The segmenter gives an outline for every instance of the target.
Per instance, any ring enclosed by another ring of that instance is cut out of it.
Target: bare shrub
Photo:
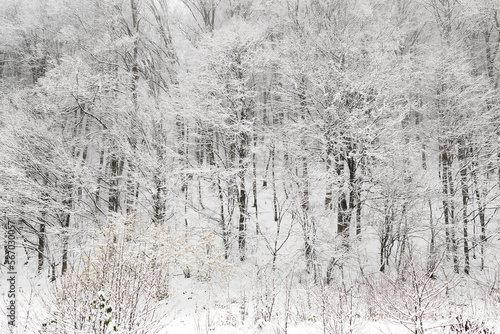
[[[484,321],[465,319],[461,316],[456,316],[456,323],[450,326],[450,333],[455,334],[494,334],[494,331],[486,325]]]
[[[315,304],[319,309],[317,313],[320,317],[324,333],[336,333],[341,334],[356,333],[361,324],[359,311],[360,303],[359,289],[360,284],[357,273],[346,269],[343,263],[338,262],[329,272],[327,283],[322,281],[318,284],[314,290],[315,294]]]
[[[116,220],[93,237],[88,244],[89,248],[73,270],[53,284],[50,299],[44,302],[48,312],[48,316],[41,329],[47,333],[71,333],[75,332],[106,333],[153,333],[157,317],[156,313],[162,299],[167,298],[170,277],[169,268],[172,252],[162,229],[144,225],[139,222]]]
[[[456,284],[456,280],[440,280],[436,279],[436,265],[430,270],[423,264],[418,263],[412,256],[411,250],[407,252],[407,264],[404,270],[392,273],[379,273],[369,277],[365,276],[365,281],[372,292],[372,295],[380,310],[379,314],[403,325],[413,333],[418,334],[423,334],[425,331],[425,323],[427,318],[440,313],[440,309],[447,300],[446,292]]]

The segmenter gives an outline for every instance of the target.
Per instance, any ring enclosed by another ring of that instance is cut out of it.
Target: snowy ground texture
[[[146,333],[171,334],[194,333],[243,334],[266,333],[312,334],[321,333],[471,333],[491,334],[500,332],[500,295],[498,291],[498,268],[495,264],[497,254],[490,252],[489,265],[483,271],[475,270],[469,275],[455,274],[446,257],[439,259],[440,264],[431,278],[424,257],[411,259],[402,274],[389,270],[381,274],[377,264],[377,235],[367,227],[363,232],[364,242],[353,242],[348,254],[340,254],[328,285],[324,279],[326,270],[319,265],[307,271],[300,249],[301,237],[297,226],[288,226],[298,230],[290,235],[280,252],[274,267],[269,251],[269,241],[258,235],[251,236],[247,261],[241,263],[237,258],[224,261],[218,253],[212,250],[213,256],[200,256],[199,241],[204,248],[215,247],[219,239],[198,232],[193,240],[187,234],[175,239],[175,233],[168,233],[169,246],[159,251],[165,257],[157,257],[155,261],[167,260],[169,272],[158,272],[143,266],[152,251],[149,247],[162,247],[150,239],[163,240],[158,231],[141,230],[145,226],[138,224],[135,232],[145,238],[136,237],[122,238],[121,259],[108,254],[106,239],[90,238],[96,252],[80,252],[81,257],[90,259],[73,269],[66,279],[51,283],[48,269],[37,275],[34,259],[27,261],[23,250],[17,249],[17,316],[15,328],[8,328],[6,319],[7,287],[7,268],[1,266],[2,298],[0,333]],[[270,215],[269,193],[262,192],[261,216]],[[62,321],[85,323],[81,331],[66,331]],[[196,267],[187,279],[183,269],[189,264]],[[102,297],[104,308],[87,307]],[[150,287],[163,284],[165,290],[159,298],[159,290],[152,291]],[[133,318],[140,319],[129,329],[123,324]],[[271,229],[272,225],[261,224],[261,229]],[[81,319],[92,318],[92,325]],[[112,266],[113,261],[119,262],[120,266]],[[113,309],[108,313],[104,311],[108,306]],[[315,280],[314,269],[320,273]],[[138,271],[126,271],[125,266]],[[286,220],[282,229],[288,229]],[[164,279],[161,284],[155,279]],[[285,240],[283,234],[278,240]]]
[[[397,320],[380,315],[373,320],[364,319],[358,314],[354,315],[352,324],[340,324],[347,319],[344,315],[340,315],[340,319],[335,319],[339,308],[335,306],[326,311],[326,317],[311,310],[301,309],[306,301],[289,301],[289,306],[277,296],[274,314],[269,322],[256,317],[256,286],[251,287],[251,279],[242,278],[225,289],[219,285],[196,282],[195,280],[178,277],[171,282],[175,288],[167,303],[163,303],[157,310],[154,324],[144,333],[173,334],[180,333],[249,334],[264,333],[268,334],[283,333],[295,334],[344,333],[375,333],[390,334],[414,332],[410,321],[403,324]],[[468,294],[469,303],[460,305],[445,305],[441,311],[434,314],[447,313],[451,316],[439,319],[431,317],[426,318],[424,326],[425,333],[498,333],[500,322],[491,316],[491,312],[481,309],[484,301],[480,299],[474,300],[474,296]],[[22,277],[18,289],[18,315],[16,328],[7,327],[7,320],[3,320],[0,327],[0,333],[45,333],[43,323],[49,318],[46,313],[48,296],[43,291],[49,291],[47,280],[43,277]],[[460,314],[466,319],[489,319],[475,325],[479,326],[470,326],[471,330],[464,330],[453,317]],[[120,329],[116,331],[108,330],[102,333],[128,333]],[[286,326],[284,317],[288,307],[290,314]],[[4,318],[6,306],[4,302],[1,310]],[[2,292],[2,299],[6,302],[6,294]],[[310,311],[306,316],[298,314]],[[87,331],[76,331],[73,333],[86,333]],[[270,305],[259,305],[265,307]]]

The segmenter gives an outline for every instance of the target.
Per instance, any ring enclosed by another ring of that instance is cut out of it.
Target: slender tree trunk
[[[406,199],[404,198],[401,213],[402,223],[398,224],[398,228],[399,230],[397,234],[399,243],[398,242],[397,257],[397,264],[396,264],[398,272],[402,269],[406,268],[407,264],[405,259],[405,255],[409,240],[409,229],[408,225],[407,206],[408,204]]]
[[[440,147],[441,151],[440,155],[442,188],[445,228],[447,239],[447,250],[452,252],[454,267],[454,271],[458,273],[459,271],[459,267],[457,249],[457,242],[455,234],[455,216],[453,198],[455,193],[451,165],[451,152],[444,145]]]
[[[70,224],[71,215],[68,211],[66,214],[64,225],[63,228],[62,242],[63,246],[62,253],[63,251],[62,258],[62,262],[61,275],[65,275],[67,271],[68,267],[68,255],[69,235],[69,231],[68,231]]]
[[[391,254],[393,245],[393,233],[394,215],[393,204],[388,202],[391,200],[388,198],[385,203],[384,208],[384,225],[382,230],[382,234],[380,238],[380,271],[384,272],[389,262],[389,258]]]
[[[108,210],[113,213],[119,213],[121,210],[120,199],[121,195],[119,189],[120,184],[119,177],[122,175],[124,167],[124,161],[112,156],[110,163],[110,184],[108,204]]]
[[[102,184],[103,184],[103,180],[102,176],[98,176],[97,181],[95,195],[95,205],[97,212],[97,213],[101,219],[105,218],[98,214],[103,214],[101,215],[105,216],[105,211],[107,211],[106,207],[102,207],[102,202],[104,202],[103,196],[104,197],[103,191],[104,192]],[[100,175],[106,175],[106,163],[105,154],[104,150],[101,150],[99,156],[99,169]]]
[[[61,271],[61,275],[65,275],[67,271],[68,267],[68,258],[69,236],[69,230],[71,219],[71,211],[73,208],[73,204],[74,200],[73,197],[78,195],[79,190],[74,191],[73,186],[69,183],[64,187],[67,192],[69,197],[63,201],[64,208],[68,211],[64,213],[64,221],[62,221],[62,254]],[[76,195],[73,193],[76,192]]]
[[[302,210],[305,212],[309,212],[310,207],[309,200],[309,176],[307,159],[306,157],[302,157],[302,178],[301,187],[302,185],[301,194],[301,202]]]
[[[436,265],[436,245],[435,247],[436,239],[436,231],[434,223],[433,216],[432,204],[431,199],[428,200],[429,210],[429,217],[430,231],[431,237],[430,235],[429,254],[428,272],[432,273],[434,272]]]
[[[270,154],[271,164],[271,178],[272,182],[273,200],[273,205],[274,221],[277,222],[279,218],[278,210],[278,206],[277,189],[276,185],[275,164],[275,148],[274,141],[272,147]]]
[[[325,202],[324,200],[325,206],[325,210],[332,210],[333,208],[333,190],[334,186],[332,181],[328,181],[326,184],[327,189],[326,187]],[[333,153],[333,149],[332,144],[328,144],[326,155],[326,174],[328,179],[330,179],[333,168],[333,158],[332,160]]]
[[[344,153],[340,153],[337,157],[336,166],[336,171],[341,181],[339,188],[339,193],[337,205],[337,233],[342,239],[342,243],[344,247],[348,247],[349,245],[348,241],[349,237],[349,226],[351,218],[351,212],[350,207],[347,196],[349,194],[345,188],[346,179],[345,170],[345,160]]]
[[[459,159],[461,191],[462,197],[462,207],[463,229],[463,233],[464,239],[463,244],[464,258],[465,262],[464,267],[464,273],[469,275],[470,267],[470,256],[469,252],[468,229],[468,204],[469,198],[467,180],[467,151],[465,140],[466,139],[462,139],[460,145],[458,157]]]
[[[45,218],[43,217],[41,218],[40,227],[38,233],[38,269],[37,267],[39,275],[40,274],[43,268],[44,262],[45,242],[46,234],[45,232],[46,226]]]
[[[257,133],[254,129],[253,140],[252,165],[253,178],[252,182],[253,202],[253,207],[255,208],[256,226],[256,234],[260,234],[258,216],[258,209],[257,188],[257,158],[256,154],[257,148]]]
[[[131,125],[130,132],[128,139],[132,152],[133,157],[139,143],[141,125],[138,118],[139,108],[138,94],[140,74],[139,69],[139,21],[140,23],[138,3],[137,0],[130,0],[130,4],[132,24],[131,30],[127,29],[129,37],[133,39],[133,45],[132,49],[129,53],[131,64],[130,63],[131,73],[131,85],[132,103],[133,109],[130,116],[131,120]],[[134,161],[131,159],[127,159],[126,188],[125,199],[125,212],[129,215],[133,214],[136,210],[136,204],[138,200],[139,190],[139,184],[135,174],[137,168]]]
[[[136,0],[130,0],[131,13],[132,17],[132,31],[129,30],[129,37],[133,38],[133,48],[131,53],[132,59],[132,80],[131,84],[132,95],[132,99],[134,110],[134,116],[136,116],[138,111],[138,92],[139,70],[138,56],[139,46],[138,34],[139,32],[139,25],[138,10]],[[137,140],[137,138],[134,139]]]
[[[159,225],[163,224],[165,217],[165,202],[163,194],[164,183],[161,178],[161,176],[156,175],[154,176],[155,192],[153,198],[153,209],[154,213],[153,222],[154,225]]]
[[[358,184],[357,186],[358,181],[356,177],[356,173],[357,167],[355,158],[351,156],[351,157],[347,158],[347,165],[349,169],[349,214],[350,218],[349,223],[354,213],[358,213],[357,207],[358,203]],[[356,218],[356,235],[359,235],[360,231],[360,225],[361,223],[359,214]],[[354,149],[350,147],[350,151]]]
[[[246,239],[247,229],[246,225],[247,215],[247,201],[246,182],[246,178],[247,162],[246,164],[247,154],[248,137],[245,133],[240,135],[242,138],[238,148],[239,159],[238,168],[239,166],[238,177],[239,181],[238,194],[239,218],[238,231],[239,231],[238,242],[240,254],[240,260],[243,261],[246,259]]]
[[[253,207],[255,208],[256,228],[256,235],[260,235],[260,229],[258,215],[258,209],[257,186],[257,154],[256,156],[258,138],[257,133],[254,128],[253,139],[253,143],[252,162],[252,166],[253,178],[252,182],[253,202]]]
[[[455,193],[455,188],[454,183],[451,166],[451,154],[448,150],[445,155],[445,173],[447,181],[448,190],[447,191],[447,198],[449,210],[450,228],[450,232],[451,248],[453,256],[454,269],[457,273],[459,272],[458,251],[458,247],[456,237],[455,214],[455,206],[453,200]]]
[[[420,135],[419,131],[421,130],[421,124],[423,119],[423,115],[420,111],[416,111],[415,114],[415,124],[417,128],[416,140],[421,143],[421,164],[423,169],[427,171],[427,150],[425,141],[424,141]],[[423,107],[423,103],[421,99],[419,101],[419,107]]]
[[[485,260],[484,255],[485,257],[485,253],[486,233],[485,208],[483,197],[484,199],[479,183],[477,174],[478,164],[476,161],[477,157],[474,157],[474,162],[472,170],[472,177],[474,184],[474,189],[475,199],[477,204],[478,210],[478,214],[480,226],[480,242],[481,264],[481,270],[485,269],[484,268]]]
[[[225,213],[224,206],[224,200],[223,189],[221,185],[221,181],[219,175],[217,178],[217,184],[218,194],[220,205],[219,210],[220,208],[220,223],[222,231],[222,235],[224,251],[224,258],[227,260],[229,257],[229,247],[230,247],[228,230],[227,226]]]
[[[307,158],[304,156],[301,158],[302,162],[302,175],[300,175],[300,201],[301,205],[300,216],[301,223],[304,235],[304,246],[307,271],[309,272],[313,271],[315,281],[317,280],[316,265],[315,267],[316,254],[314,245],[315,237],[315,230],[309,214],[310,207],[309,196],[309,174]]]
[[[485,269],[484,268],[485,262],[485,245],[487,240],[486,233],[485,209],[484,205],[481,199],[478,199],[479,211],[480,226],[481,230],[480,235],[480,240],[481,262],[481,270]],[[478,196],[477,193],[476,196]]]
[[[446,248],[449,253],[451,250],[450,225],[450,212],[448,200],[448,187],[447,180],[448,182],[447,173],[446,158],[446,154],[443,147],[440,147],[439,164],[439,176],[441,180],[442,186],[442,192],[443,198],[442,202],[443,206],[444,224],[445,226]]]
[[[239,220],[238,229],[239,233],[238,240],[240,255],[240,260],[243,261],[246,259],[246,218],[247,214],[246,205],[247,200],[246,196],[245,181],[245,176],[240,174],[239,191],[238,197],[239,215]]]
[[[453,257],[454,268],[455,272],[459,273],[458,251],[458,247],[456,238],[455,217],[455,206],[452,199],[451,199],[449,203],[449,207],[451,227],[451,231],[450,235],[452,247]],[[454,182],[452,176],[452,172],[450,168],[448,168],[448,174],[449,196],[453,198],[455,193],[454,186]]]
[[[361,241],[361,214],[362,210],[361,193],[360,185],[358,184],[359,180],[356,183],[356,187],[354,193],[355,198],[356,220],[356,235],[359,241],[360,239]]]

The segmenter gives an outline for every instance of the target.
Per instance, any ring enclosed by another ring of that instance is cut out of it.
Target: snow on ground
[[[256,319],[254,302],[256,298],[257,288],[254,284],[256,272],[248,269],[252,265],[247,265],[246,272],[241,273],[229,282],[218,283],[214,282],[201,282],[193,278],[187,279],[182,276],[175,277],[171,283],[171,294],[165,305],[161,307],[158,314],[162,314],[158,326],[157,334],[196,334],[203,333],[226,334],[268,334],[285,333],[282,319],[273,319],[270,323],[260,319]],[[18,309],[17,330],[11,333],[37,333],[36,328],[40,328],[45,318],[44,309],[46,300],[44,292],[49,291],[48,286],[51,284],[45,272],[40,275],[24,275],[22,267],[19,273],[17,302]],[[371,321],[361,320],[355,328],[354,333],[374,333],[387,334],[410,333],[408,329],[394,321],[384,320]],[[320,319],[314,318],[307,321],[292,321],[288,324],[286,333],[293,334],[314,334],[325,333]],[[1,314],[3,319],[0,323],[0,333],[9,333],[6,324],[5,314],[7,297],[4,283],[6,279],[5,268],[2,268]],[[441,328],[442,320],[426,323],[427,333],[434,334],[448,333]],[[468,300],[476,305],[476,316],[485,315],[481,300]],[[473,289],[472,283],[461,282],[458,287],[462,295]],[[489,328],[500,328],[500,322],[489,321]],[[465,305],[456,305],[449,308],[451,313],[465,307]],[[277,305],[278,311],[282,312],[283,305]],[[463,299],[472,298],[470,294]]]
[[[198,334],[203,333],[226,334],[283,334],[305,334],[332,333],[339,322],[348,319],[354,322],[353,333],[375,333],[385,334],[410,333],[409,329],[395,319],[377,314],[366,316],[373,311],[367,307],[376,308],[378,300],[361,310],[356,304],[351,308],[337,303],[338,290],[319,296],[317,291],[312,291],[311,275],[306,274],[303,258],[301,228],[288,214],[282,223],[278,244],[286,240],[283,248],[278,252],[276,266],[273,270],[269,245],[275,241],[250,233],[247,260],[244,264],[233,258],[234,265],[228,279],[207,281],[196,278],[185,278],[180,270],[170,281],[169,298],[162,303],[157,313],[157,334]],[[488,299],[488,282],[493,283],[498,279],[495,275],[498,271],[493,263],[483,272],[473,272],[471,277],[458,277],[453,283],[455,296],[442,303],[435,313],[441,316],[434,319],[426,319],[424,326],[429,334],[449,333],[442,328],[455,320],[456,315],[462,314],[465,318],[485,320],[488,328],[500,329],[500,320],[495,318],[500,312],[500,300]],[[24,250],[17,249],[17,329],[12,333],[42,333],[42,324],[51,318],[45,313],[51,289],[47,270],[36,275],[36,259],[32,258],[26,267]],[[362,247],[353,246],[351,258],[345,259],[348,265],[362,267],[371,272],[377,272],[378,238],[374,227],[364,227]],[[272,192],[268,189],[260,192],[259,223],[270,239],[277,230],[272,214]],[[8,333],[6,315],[7,291],[6,287],[7,271],[3,265],[0,269],[1,290],[0,333]],[[328,238],[335,227],[329,216],[324,216],[319,233],[321,238]],[[317,255],[323,263],[327,262],[333,253],[333,245],[323,247]],[[354,290],[359,282],[349,280],[355,271],[348,268],[343,274]],[[388,305],[403,305],[399,300],[381,300]],[[317,305],[322,302],[326,303],[326,310],[322,315]],[[256,221],[253,217],[249,222],[249,229],[253,229]],[[341,317],[348,317],[343,320],[336,319],[336,313]],[[441,280],[447,272],[439,272]],[[380,289],[391,289],[391,286],[384,286]],[[286,239],[287,233],[291,229],[290,237]],[[321,268],[323,277],[326,269]],[[271,321],[263,320],[267,316]]]

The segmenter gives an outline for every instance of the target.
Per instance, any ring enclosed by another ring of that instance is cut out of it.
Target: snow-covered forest
[[[492,334],[500,332],[500,55],[500,0],[0,0],[0,115],[1,333],[24,333],[446,333]]]

